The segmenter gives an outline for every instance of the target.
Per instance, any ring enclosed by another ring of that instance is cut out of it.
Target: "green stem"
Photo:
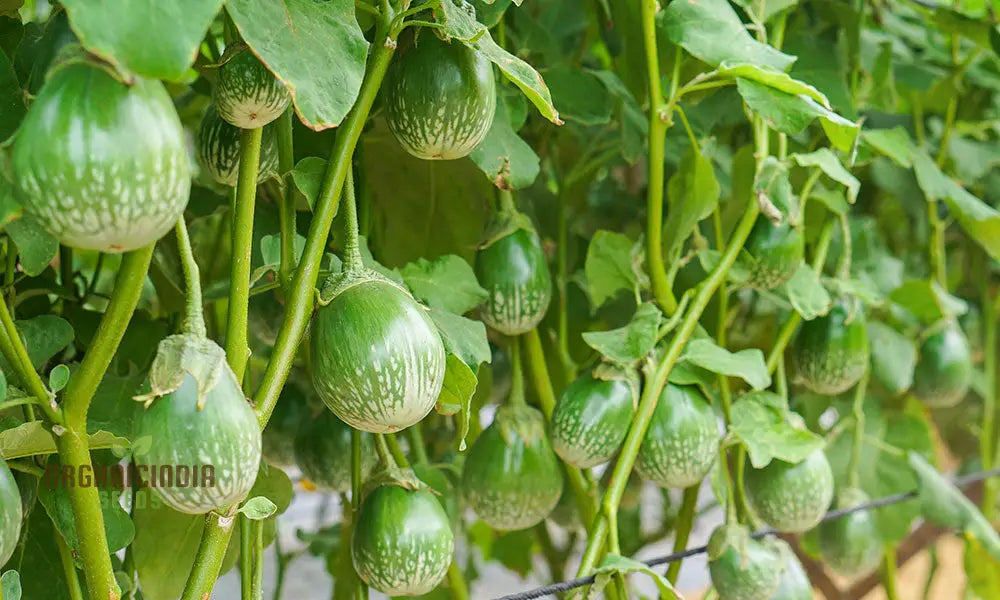
[[[470,598],[467,582],[457,562],[453,560],[448,571],[448,577],[451,593],[452,600],[469,600]]]
[[[675,553],[686,549],[694,521],[700,484],[696,484],[684,489],[682,503],[675,526],[675,539],[673,549]],[[676,583],[682,564],[682,560],[676,560],[669,565],[666,576],[672,584]]]
[[[410,464],[397,439],[393,433],[383,435],[391,454],[398,467],[405,468],[409,468]]]
[[[774,374],[779,358],[783,356],[785,350],[801,320],[801,315],[797,312],[792,312],[787,319],[778,334],[766,361],[769,374]],[[824,227],[813,258],[812,268],[817,275],[821,275],[832,238],[833,229],[835,222],[831,219]]]
[[[520,353],[520,345],[517,338],[512,338],[508,347],[509,349],[512,368],[511,387],[508,402],[511,407],[522,407],[526,405],[523,372],[523,368]]]
[[[39,400],[38,404],[51,422],[56,423],[62,423],[62,416],[52,402],[50,392],[34,368],[29,355],[17,329],[6,302],[0,301],[0,326],[4,335],[0,335],[0,351],[27,390],[29,394]],[[28,404],[27,414],[34,420],[34,412]]]
[[[187,294],[186,299],[184,331],[202,337],[207,336],[204,318],[199,269],[194,257],[187,229],[182,215],[175,226],[175,230],[184,277]]]
[[[980,438],[980,460],[983,471],[994,468],[993,455],[993,444],[995,444],[997,383],[997,339],[998,319],[996,301],[991,297],[988,273],[989,267],[989,259],[980,260],[981,302],[983,314],[983,362],[984,378],[983,411]],[[997,482],[993,479],[984,481],[984,491],[982,501],[982,510],[988,521],[992,521],[996,508]]]
[[[575,377],[575,367],[569,351],[569,336],[567,303],[568,275],[568,247],[567,205],[566,190],[560,190],[558,201],[557,220],[558,232],[556,262],[556,282],[559,295],[558,300],[558,340],[559,354],[563,369],[565,381],[572,381]]]
[[[352,525],[356,523],[361,504],[363,489],[363,462],[362,431],[351,428],[351,459],[352,463],[351,478],[351,519]],[[355,600],[368,600],[368,588],[359,577],[355,577],[356,581],[355,594]]]
[[[736,259],[752,228],[760,211],[759,205],[754,199],[750,199],[740,221],[732,234],[726,249],[715,268],[701,284],[683,320],[655,371],[647,381],[637,410],[614,469],[602,502],[602,512],[596,519],[578,573],[587,574],[596,566],[601,548],[608,530],[608,514],[614,511],[620,502],[655,407],[668,375],[680,356],[686,343],[697,327],[700,317]]]
[[[348,168],[343,195],[345,214],[345,235],[346,239],[344,251],[344,273],[360,271],[363,267],[360,245],[353,172],[353,168]]]
[[[500,202],[500,212],[509,214],[517,212],[516,204],[514,201],[512,191],[504,188],[498,191]]]
[[[656,39],[656,14],[659,4],[656,0],[641,0],[642,22],[649,90],[649,136],[647,204],[647,258],[654,297],[662,310],[669,316],[676,310],[677,304],[667,275],[663,258],[662,236],[664,187],[664,144],[670,115],[665,109],[660,83],[659,62]],[[678,50],[675,60],[675,73],[681,56]]]
[[[415,463],[419,465],[427,465],[429,461],[422,432],[421,422],[418,422],[406,430],[410,436],[411,451],[415,457]]]
[[[859,470],[864,440],[865,421],[864,408],[868,379],[867,370],[857,385],[854,396],[852,411],[855,423],[852,451],[848,467],[848,476],[849,486],[853,488],[859,487]]]
[[[252,527],[253,521],[241,514],[237,517],[239,521],[240,539],[240,566],[241,600],[252,600],[252,595],[253,564],[255,559],[253,551],[253,534]]]
[[[62,403],[66,432],[57,437],[57,446],[62,465],[71,466],[76,472],[92,468],[86,428],[87,415],[93,396],[119,345],[138,302],[153,253],[154,244],[145,247],[125,254],[120,265],[113,293],[97,331],[81,364],[64,391]],[[92,600],[120,600],[120,590],[114,577],[102,515],[100,495],[97,486],[71,486],[66,488],[74,514],[80,548],[80,557],[87,580],[88,597]]]
[[[263,578],[264,566],[263,553],[264,549],[263,538],[263,527],[264,521],[260,520],[255,520],[251,524],[254,558],[252,566],[251,593],[252,600],[263,600]]]
[[[234,528],[235,516],[226,516],[215,513],[209,513],[206,517],[206,521],[200,545],[195,557],[194,565],[186,583],[185,588],[181,598],[185,600],[203,600],[209,597],[217,579],[222,559],[225,553]]]
[[[883,570],[883,584],[886,595],[886,600],[898,600],[899,596],[898,592],[897,577],[897,561],[896,550],[894,546],[890,544],[886,544],[884,549]]]
[[[262,135],[262,128],[242,130],[239,172],[234,203],[231,234],[232,242],[229,299],[227,312],[226,341],[226,358],[238,381],[243,381],[246,366],[249,356],[249,347],[247,339],[247,323],[254,215]]]
[[[282,287],[286,287],[291,279],[292,272],[295,267],[295,256],[294,243],[297,229],[295,199],[292,189],[293,184],[289,173],[294,167],[293,140],[293,108],[291,104],[277,121],[278,158],[279,172],[282,178],[281,194],[279,201],[280,245],[279,280]]]
[[[385,434],[373,434],[375,439],[375,448],[381,464],[386,468],[394,468],[398,466],[392,453],[389,449]]]
[[[66,581],[70,600],[83,600],[84,596],[80,584],[77,570],[75,566],[71,552],[65,540],[62,535],[55,535],[57,545],[61,564]]]
[[[565,577],[565,565],[561,553],[550,536],[545,520],[534,526],[535,537],[541,549],[550,573],[550,579],[553,581],[562,581]]]
[[[540,408],[545,416],[546,420],[550,419],[556,403],[554,391],[548,371],[540,338],[536,328],[521,336],[524,341],[528,367]],[[573,494],[576,505],[585,526],[589,526],[596,519],[597,509],[594,500],[590,493],[590,487],[582,470],[572,465],[563,464],[565,474]]]

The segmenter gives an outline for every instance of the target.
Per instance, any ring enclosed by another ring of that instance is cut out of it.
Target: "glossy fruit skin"
[[[783,533],[802,533],[816,526],[827,511],[833,498],[834,482],[832,470],[824,452],[820,448],[796,465],[775,458],[763,469],[746,468],[744,484],[748,502],[754,511],[764,522]]]
[[[933,408],[943,408],[955,406],[964,398],[971,384],[972,374],[972,358],[969,343],[961,329],[956,325],[952,324],[929,336],[922,342],[919,352],[919,359],[914,370],[913,395],[926,405]]]
[[[294,440],[294,450],[295,462],[301,470],[304,476],[321,489],[338,492],[348,492],[351,488],[351,428],[330,411],[323,408],[318,414],[307,413],[301,422]],[[377,461],[371,436],[362,434],[362,464],[363,480],[370,474]]]
[[[853,317],[847,303],[839,302],[824,316],[804,322],[792,348],[792,360],[802,381],[810,390],[821,394],[834,395],[846,391],[858,382],[867,367],[869,359],[869,343],[864,315],[860,310],[854,312]]]
[[[311,418],[305,397],[294,384],[287,384],[282,390],[278,400],[265,428],[262,433],[262,455],[264,460],[270,464],[282,467],[288,467],[296,464],[294,446],[294,442],[301,423],[307,418]]]
[[[477,253],[475,271],[480,284],[489,294],[481,309],[481,318],[489,326],[506,335],[519,335],[534,329],[546,314],[552,295],[550,274],[538,236],[534,231],[519,229],[493,242]]]
[[[220,115],[226,122],[238,128],[249,129],[262,127],[277,119],[287,108],[291,100],[291,96],[288,90],[263,64],[251,51],[244,50],[233,57],[219,68],[217,78],[213,92],[213,99]]]
[[[185,374],[184,381],[177,390],[153,401],[148,408],[140,408],[135,423],[135,440],[148,438],[150,446],[147,452],[136,452],[135,460],[140,469],[165,466],[189,466],[201,472],[202,466],[211,465],[214,469],[214,485],[190,485],[181,488],[175,480],[170,487],[157,485],[152,488],[166,504],[175,510],[189,514],[203,514],[240,500],[249,492],[257,477],[261,458],[261,435],[256,415],[245,398],[233,372],[226,365],[215,386],[207,392],[203,407],[199,412],[197,385],[193,377]],[[145,481],[149,471],[140,471]]]
[[[463,496],[479,517],[496,530],[518,530],[534,526],[548,516],[557,505],[563,489],[563,474],[557,458],[544,431],[544,418],[535,408],[506,406],[498,409],[494,421],[479,436],[468,452],[463,470]],[[502,427],[520,417],[538,432],[528,443],[518,431]]]
[[[821,556],[825,564],[842,576],[855,578],[863,576],[873,571],[879,564],[882,552],[882,544],[878,531],[874,514],[870,511],[859,511],[834,519],[823,522],[819,527],[819,547]],[[840,491],[836,505],[838,509],[849,508],[868,501],[869,497],[861,490],[850,488]]]
[[[425,310],[408,293],[391,282],[370,278],[345,288],[326,305],[318,308],[312,324],[311,342],[313,383],[320,397],[333,412],[352,427],[375,433],[394,432],[410,426],[424,418],[434,407],[443,383],[445,368],[444,346],[436,327]]]
[[[0,566],[6,564],[15,551],[20,535],[22,520],[22,507],[20,494],[12,473],[4,460],[0,459]]]
[[[747,538],[745,544],[745,553],[741,554],[735,547],[729,546],[718,558],[709,561],[709,571],[712,583],[721,600],[769,600],[779,588],[781,580],[782,557],[773,544]],[[723,525],[715,529],[709,543],[725,533],[727,526]]]
[[[133,86],[124,85],[98,66],[77,62],[60,65],[51,71],[18,132],[11,158],[20,200],[28,213],[33,214],[60,243],[78,249],[117,253],[129,251],[151,244],[171,230],[186,207],[190,195],[191,175],[184,131],[170,97],[159,81],[137,78]]]
[[[454,537],[447,514],[433,493],[429,489],[408,490],[396,485],[382,485],[370,492],[362,502],[352,537],[352,557],[354,566],[361,579],[369,586],[389,596],[414,596],[424,594],[435,588],[445,577],[453,559]]]
[[[814,600],[812,585],[805,570],[795,554],[788,544],[782,540],[776,538],[775,543],[779,550],[784,562],[784,568],[777,591],[771,596],[770,600]]]
[[[674,488],[686,488],[699,482],[706,476],[717,456],[720,439],[718,420],[711,406],[696,386],[680,386],[668,383],[662,391],[639,451],[635,464],[635,470],[643,478],[665,487]]]
[[[241,130],[222,119],[215,106],[210,104],[204,114],[199,126],[196,143],[197,149],[196,156],[199,164],[217,183],[235,187],[238,180],[241,150]],[[261,181],[276,174],[278,158],[277,139],[272,128],[266,127],[262,134],[261,148],[258,179]]]
[[[755,289],[768,290],[774,289],[791,278],[802,263],[804,255],[804,238],[801,231],[788,223],[787,219],[777,226],[773,225],[767,217],[760,217],[755,224],[745,244],[745,248],[754,258],[750,271],[750,278],[747,283]]]
[[[400,49],[390,65],[382,89],[388,127],[401,146],[414,157],[429,160],[450,160],[466,156],[484,139],[491,126],[496,106],[496,86],[492,66],[488,59],[459,42],[445,43],[433,35],[422,35],[412,46]]]
[[[600,380],[588,373],[580,377],[568,386],[556,403],[550,422],[550,436],[553,449],[566,463],[582,468],[588,468],[607,462],[617,453],[631,425],[635,400],[635,388],[626,380]]]

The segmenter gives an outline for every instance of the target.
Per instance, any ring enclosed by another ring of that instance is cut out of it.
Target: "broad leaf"
[[[892,394],[900,394],[906,391],[912,385],[917,357],[917,348],[913,341],[887,325],[875,320],[867,320],[867,329],[870,342],[872,375]]]
[[[247,500],[236,512],[251,520],[262,520],[274,515],[277,510],[276,506],[272,501],[265,497],[261,496],[257,496]]]
[[[891,129],[867,129],[862,132],[862,138],[865,143],[883,155],[891,159],[898,165],[905,168],[910,168],[913,159],[914,145],[906,130],[898,126]]]
[[[509,53],[498,45],[487,32],[474,43],[473,47],[497,66],[507,79],[514,83],[536,107],[543,116],[559,126],[563,123],[557,110],[552,103],[551,94],[541,75],[526,62]]]
[[[322,158],[312,156],[301,159],[291,171],[292,180],[296,189],[305,199],[311,210],[314,206],[320,191],[322,180],[327,167],[328,161]]]
[[[832,299],[816,273],[811,267],[801,263],[792,278],[784,284],[784,289],[794,309],[801,315],[804,320],[811,320],[828,312],[832,305]]]
[[[41,274],[58,253],[59,242],[47,232],[33,217],[25,216],[20,219],[11,222],[6,225],[6,231],[14,241],[20,254],[20,263],[25,273],[32,277]]]
[[[782,220],[790,220],[793,224],[798,222],[800,217],[797,199],[794,194],[789,180],[787,167],[775,158],[769,156],[761,164],[753,184],[753,189],[759,200],[763,198],[781,213]],[[762,211],[769,219],[773,216],[766,211]]]
[[[55,439],[51,433],[45,429],[41,421],[31,421],[0,432],[0,456],[7,460],[38,455],[57,454],[57,449]],[[88,435],[88,445],[91,450],[119,448],[128,448],[130,444],[129,439],[99,430]]]
[[[659,599],[664,600],[682,600],[682,598],[671,583],[664,575],[645,564],[636,560],[614,554],[608,554],[596,571],[596,580],[587,593],[587,600],[600,598],[602,590],[610,581],[612,575],[617,574],[626,575],[632,573],[641,573],[651,577],[659,592]]]
[[[663,12],[661,24],[671,42],[679,45],[696,57],[713,66],[718,66],[727,61],[770,67],[785,72],[794,62],[794,58],[754,39],[748,32],[736,13],[726,0],[702,0],[698,2],[670,2]]]
[[[68,15],[71,27],[87,50],[129,72],[153,79],[180,80],[194,61],[205,34],[222,5],[224,0],[130,0],[127,10],[116,0],[67,0],[63,2]]]
[[[487,338],[485,325],[480,321],[472,320],[441,309],[430,308],[429,315],[437,326],[447,352],[456,356],[472,369],[476,368],[483,362],[491,362],[492,356]]]
[[[829,140],[838,149],[847,152],[852,148],[859,129],[856,124],[833,112],[806,96],[789,94],[749,79],[739,78],[736,87],[746,103],[766,120],[771,127],[781,132],[794,135],[800,133],[818,117]]]
[[[622,149],[622,154],[626,161],[633,165],[645,151],[645,138],[648,133],[648,120],[632,94],[618,75],[610,71],[594,71],[593,74],[601,80],[610,92],[620,102],[620,114]]]
[[[660,310],[652,303],[643,303],[637,309],[630,322],[626,325],[620,328],[608,331],[583,333],[582,337],[587,344],[610,360],[621,363],[632,363],[644,357],[650,353],[655,345],[658,331],[662,317]]]
[[[965,301],[946,292],[936,281],[920,280],[910,280],[890,293],[890,299],[897,304],[909,311],[925,324],[931,324],[943,318],[962,315],[969,309]]]
[[[49,360],[72,343],[74,339],[74,331],[71,325],[65,320],[55,315],[48,314],[14,322],[26,348],[33,368],[42,369]],[[23,383],[4,356],[0,355],[0,367],[8,374],[11,385],[22,385]]]
[[[752,80],[789,94],[808,96],[826,108],[830,108],[829,101],[824,94],[811,85],[793,78],[785,72],[752,64],[725,62],[715,71],[721,76]]]
[[[701,220],[710,216],[718,204],[720,196],[720,187],[710,160],[692,148],[688,150],[681,162],[676,173],[670,177],[667,188],[669,203],[668,215],[664,230],[664,249],[668,257],[680,247]]]
[[[764,358],[763,352],[758,349],[746,349],[733,353],[719,346],[709,338],[698,338],[688,342],[679,360],[689,362],[715,373],[728,376],[739,377],[758,390],[765,389],[771,385],[771,379]]]
[[[738,399],[731,407],[729,431],[747,449],[749,458],[753,467],[759,469],[765,467],[775,458],[794,464],[802,461],[815,451],[824,447],[823,439],[806,429],[795,427],[787,421],[780,407],[784,404],[783,400],[775,394],[768,392],[752,392]]]
[[[476,391],[478,380],[475,374],[467,364],[450,352],[447,356],[445,376],[442,388],[436,403],[435,408],[438,413],[446,415],[453,415],[461,413],[457,420],[459,424],[459,450],[464,451],[466,447],[466,438],[468,434],[470,419],[471,401]]]
[[[798,165],[819,167],[827,176],[846,187],[848,193],[847,197],[849,204],[854,204],[860,189],[860,181],[848,171],[834,153],[825,147],[807,154],[795,154],[791,157]]]
[[[994,560],[1000,561],[1000,536],[979,510],[961,491],[948,481],[919,453],[907,452],[908,462],[919,482],[919,497],[922,515],[930,521],[941,526],[959,530],[975,539]]]
[[[586,70],[568,67],[555,67],[542,72],[551,92],[553,101],[561,116],[566,120],[588,125],[604,124],[610,122],[613,105],[611,96],[607,88],[597,76]]]
[[[402,267],[400,271],[406,285],[417,299],[428,306],[457,314],[464,314],[481,304],[488,296],[487,291],[480,287],[472,268],[464,259],[454,255],[446,255],[430,261],[421,258]]]
[[[296,112],[305,125],[317,131],[337,126],[353,105],[358,94],[365,70],[368,45],[357,22],[352,0],[332,0],[321,2],[310,0],[277,0],[262,2],[251,0],[228,0],[226,6],[242,37],[252,50],[291,92]]]
[[[595,233],[588,246],[584,269],[589,294],[592,304],[592,309],[596,310],[622,291],[638,294],[638,290],[645,289],[650,284],[643,268],[643,247],[621,233],[600,230]]]
[[[469,157],[494,185],[501,189],[516,189],[530,186],[536,179],[540,169],[539,158],[532,148],[518,135],[511,125],[508,109],[502,94],[498,93],[495,115],[489,131],[483,141],[470,153]]]

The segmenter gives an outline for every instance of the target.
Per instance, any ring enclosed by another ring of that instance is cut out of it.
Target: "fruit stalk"
[[[668,316],[676,310],[677,304],[667,276],[663,259],[662,235],[664,188],[664,143],[670,117],[669,111],[665,108],[660,84],[659,61],[656,40],[656,27],[655,18],[659,3],[655,0],[642,0],[641,5],[643,34],[646,57],[649,91],[649,139],[647,205],[647,256],[653,292],[657,303]],[[681,59],[681,52],[679,46],[675,55],[672,94],[678,89],[676,83]]]
[[[263,128],[242,130],[239,173],[234,202],[231,233],[232,237],[232,252],[226,334],[226,357],[238,380],[242,382],[249,357],[249,347],[247,339],[247,324],[254,213]]]
[[[66,432],[57,437],[57,447],[62,465],[73,467],[75,472],[92,468],[86,428],[87,414],[92,398],[120,343],[139,299],[153,252],[154,243],[123,255],[111,298],[96,334],[79,368],[64,390],[62,405]],[[105,532],[99,492],[97,486],[70,486],[65,489],[72,505],[80,546],[80,557],[86,576],[88,595],[91,600],[119,600],[121,593],[114,576]]]
[[[351,524],[356,523],[363,491],[363,464],[361,436],[361,431],[351,428]],[[355,600],[368,600],[368,588],[361,579],[355,575],[356,582],[355,591]]]
[[[985,381],[983,400],[982,430],[980,434],[980,461],[983,469],[988,470],[994,467],[994,454],[997,384],[997,304],[1000,300],[992,298],[990,292],[989,278],[985,274],[978,279],[982,282],[983,338],[983,346],[984,350],[983,365]],[[992,522],[996,508],[997,484],[995,480],[989,479],[984,482],[984,491],[981,505],[984,516]],[[984,260],[979,262],[984,272],[987,268],[988,261]]]
[[[524,340],[528,367],[538,400],[539,406],[547,421],[551,419],[556,402],[554,391],[545,361],[543,348],[536,328],[521,336]],[[572,491],[577,508],[580,512],[581,518],[585,527],[589,527],[594,521],[597,514],[597,508],[583,473],[579,468],[561,462]]]
[[[72,558],[71,552],[65,540],[61,535],[56,535],[56,539],[60,560],[67,583],[67,587],[70,600],[83,600],[84,596],[80,585],[77,571]],[[0,600],[3,600],[2,595],[2,590],[0,590]]]
[[[288,174],[294,167],[293,140],[293,116],[294,108],[290,105],[276,122],[278,146],[278,168],[282,181],[279,211],[280,235],[280,250],[279,279],[284,288],[289,284],[295,264],[294,242],[296,233],[296,216],[295,199],[292,193],[292,183]]]
[[[241,594],[241,600],[252,600],[252,593],[253,563],[255,559],[252,546],[253,538],[252,526],[253,522],[244,515],[238,515],[240,534],[240,568]]]
[[[604,539],[608,532],[608,515],[613,513],[620,502],[658,399],[666,382],[667,377],[694,331],[702,314],[739,254],[760,212],[759,204],[754,199],[750,199],[741,219],[734,231],[718,264],[700,286],[685,316],[664,356],[652,376],[647,380],[639,405],[616,464],[602,502],[602,512],[596,518],[578,573],[582,575],[587,574],[596,566]]]
[[[863,446],[865,423],[865,419],[863,406],[866,395],[868,379],[868,371],[866,370],[855,390],[852,411],[855,421],[855,426],[852,449],[848,470],[849,487],[856,488],[860,487],[858,474]]]
[[[686,549],[696,512],[698,495],[700,484],[696,484],[684,489],[682,505],[679,511],[675,528],[675,540],[673,549],[675,553]],[[670,563],[666,575],[671,584],[676,583],[682,563],[681,559]]]
[[[185,282],[186,295],[185,302],[185,320],[183,326],[184,331],[201,337],[207,336],[203,312],[199,268],[194,257],[190,240],[183,215],[176,224],[175,229]]]
[[[343,202],[345,202],[345,232],[346,238],[344,252],[344,272],[359,272],[363,267],[360,247],[359,234],[353,168],[349,168],[347,171],[343,195]]]
[[[291,281],[284,319],[257,393],[254,398],[258,420],[262,428],[266,425],[291,368],[313,308],[313,297],[322,257],[353,153],[395,48],[395,42],[387,37],[391,14],[384,12],[356,103],[340,127],[321,186],[301,260]],[[207,522],[195,562],[181,600],[200,600],[210,593],[215,584],[232,530],[232,524],[211,516]],[[383,9],[388,8],[388,2],[383,2]]]

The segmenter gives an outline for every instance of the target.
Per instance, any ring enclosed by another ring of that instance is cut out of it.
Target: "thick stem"
[[[351,519],[352,525],[356,523],[361,504],[363,489],[363,479],[362,432],[352,428],[351,433],[351,459],[352,463],[351,478]],[[368,588],[360,578],[356,576],[355,600],[368,600]]]
[[[87,414],[93,396],[119,345],[138,302],[152,256],[154,244],[125,254],[118,272],[113,293],[97,332],[79,368],[64,391],[62,404],[66,430],[56,441],[62,465],[73,467],[76,472],[93,469],[89,452],[86,426]],[[99,491],[96,486],[68,486],[66,490],[73,509],[80,546],[80,556],[86,576],[88,595],[91,600],[120,600],[120,590],[114,577],[104,526]]]
[[[536,328],[521,336],[524,341],[528,367],[540,408],[545,416],[546,420],[550,419],[556,403],[556,399],[550,377],[547,368],[540,338]],[[564,471],[571,488],[577,508],[585,526],[589,527],[593,522],[597,514],[597,508],[593,498],[590,493],[590,489],[583,471],[574,466],[563,463]]]
[[[427,465],[429,461],[422,432],[421,423],[417,422],[412,426],[407,429],[410,438],[411,450],[415,458],[415,463],[419,465]]]
[[[684,489],[682,505],[679,511],[675,527],[675,538],[673,552],[679,552],[686,549],[694,521],[700,484],[696,484]],[[666,576],[671,583],[676,583],[682,564],[682,560],[676,560],[669,565]]]
[[[238,516],[240,534],[239,538],[240,544],[240,571],[241,593],[241,600],[252,600],[252,592],[253,564],[255,558],[253,551],[253,535],[252,526],[253,522],[244,515]]]
[[[254,557],[252,567],[251,590],[251,596],[252,600],[263,600],[263,577],[264,567],[263,552],[264,548],[263,539],[263,527],[264,521],[260,520],[256,520],[251,523],[252,536]]]
[[[182,215],[175,226],[175,230],[184,276],[187,295],[186,293],[185,321],[183,327],[184,331],[201,337],[207,336],[204,318],[199,269],[194,257],[188,232]]]
[[[232,252],[225,346],[227,360],[238,381],[243,381],[250,350],[247,339],[247,322],[255,203],[262,135],[262,128],[242,130],[239,172],[232,216]]]
[[[321,186],[301,261],[294,274],[285,308],[285,316],[260,386],[254,398],[258,420],[262,428],[266,425],[290,371],[313,308],[313,297],[320,265],[333,219],[338,209],[339,199],[353,153],[395,48],[394,40],[387,39],[386,35],[390,14],[384,14],[356,103],[340,127]],[[181,600],[201,600],[212,592],[233,528],[210,518],[206,524],[198,554]]]
[[[504,188],[498,191],[500,202],[500,212],[505,213],[513,213],[517,211],[516,204],[514,201],[512,191]]]
[[[864,440],[865,423],[864,408],[868,379],[867,370],[857,385],[855,391],[852,409],[852,413],[855,420],[855,426],[852,449],[848,469],[848,476],[849,486],[853,488],[859,487],[859,477],[858,473],[860,464]]]
[[[613,513],[619,504],[655,407],[668,375],[680,356],[686,343],[697,327],[699,319],[717,289],[734,263],[748,236],[760,211],[756,200],[750,199],[740,221],[732,234],[726,249],[715,268],[701,284],[680,326],[651,378],[647,381],[636,413],[623,445],[602,502],[602,512],[596,519],[578,574],[587,574],[596,566],[601,547],[608,530],[608,514]]]
[[[669,316],[676,310],[677,304],[666,271],[663,259],[662,234],[664,189],[664,144],[670,116],[665,109],[660,83],[659,60],[657,49],[655,17],[659,3],[655,0],[641,0],[643,38],[645,49],[649,90],[649,141],[648,164],[647,215],[647,257],[654,296],[661,309]],[[679,63],[680,55],[678,51],[675,66]]]
[[[988,273],[989,260],[981,260],[980,278],[982,291],[981,300],[983,315],[983,366],[985,382],[983,398],[983,411],[980,438],[980,460],[983,471],[993,469],[993,447],[995,443],[997,380],[997,330],[998,322],[996,301],[991,297]],[[996,510],[997,482],[991,478],[984,482],[984,492],[981,506],[984,515],[991,523]]]

